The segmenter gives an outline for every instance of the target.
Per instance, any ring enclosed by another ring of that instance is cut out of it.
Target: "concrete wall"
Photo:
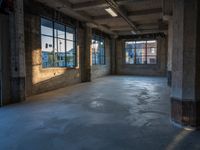
[[[106,58],[105,63],[106,61],[105,65],[93,65],[91,68],[91,76],[92,80],[96,78],[103,77],[101,76],[109,75],[111,72],[111,66],[110,62],[111,64],[110,56],[111,52],[110,54],[110,39],[106,37],[105,40],[105,56]]]
[[[84,30],[79,27],[78,21],[74,20],[63,15],[54,10],[44,6],[40,3],[36,3],[26,2],[25,5],[25,38],[26,60],[26,96],[28,96],[52,90],[73,84],[81,82],[81,78],[80,63],[79,65],[80,60],[80,56],[84,46],[83,44]],[[41,16],[49,18],[66,24],[76,24],[77,28],[77,52],[80,52],[77,57],[78,61],[78,65],[75,69],[63,68],[42,68],[41,49],[40,23]]]
[[[2,79],[2,94],[3,102],[4,104],[9,102],[10,98],[10,67],[11,69],[10,62],[10,55],[9,38],[9,16],[0,13],[0,49],[1,53],[0,57],[2,58],[0,63],[1,67]]]
[[[82,65],[87,60],[84,60],[83,53],[85,50],[85,38],[86,36],[84,24],[79,21],[69,17],[40,3],[32,1],[32,2],[25,0],[25,38],[26,60],[26,96],[28,96],[48,91],[56,89],[81,82],[82,80],[81,78],[83,70],[84,69]],[[63,68],[42,68],[41,47],[40,24],[40,17],[44,17],[66,24],[71,24],[76,25],[77,31],[77,41],[78,65],[75,69]],[[110,74],[110,51],[109,40],[106,36],[105,44],[106,54],[106,65],[92,66],[91,71],[91,78],[94,79],[106,75]],[[88,48],[87,51],[91,51]],[[88,40],[91,41],[91,39]]]
[[[143,40],[140,38],[141,39],[131,37],[125,38],[123,37],[119,39],[117,39],[116,49],[117,51],[116,57],[117,61],[117,67],[116,65],[117,74],[122,75],[140,75],[159,76],[164,76],[166,75],[167,65],[167,39],[168,38],[159,36],[155,38],[144,38],[144,40],[151,40],[156,39],[158,44],[157,55],[157,64],[155,65],[139,65],[125,64],[125,49],[124,51],[125,41],[128,40]]]

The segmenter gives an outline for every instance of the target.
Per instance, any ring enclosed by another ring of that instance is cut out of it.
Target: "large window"
[[[76,66],[76,46],[75,29],[71,27],[60,24],[43,18],[41,18],[41,34],[42,54],[42,64],[43,68],[54,67],[68,67],[72,68]]]
[[[92,42],[92,61],[93,65],[104,65],[105,63],[105,44],[104,40],[105,41],[103,37],[97,35],[93,35]]]
[[[151,41],[129,41],[125,42],[125,60],[126,64],[156,64],[157,62],[157,41],[153,40]]]

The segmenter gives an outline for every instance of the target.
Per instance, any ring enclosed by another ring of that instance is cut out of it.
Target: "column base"
[[[177,99],[175,98],[171,98],[171,119],[174,123],[179,125],[183,127],[192,128],[190,129],[194,128],[196,129],[200,127],[200,101],[184,100]]]

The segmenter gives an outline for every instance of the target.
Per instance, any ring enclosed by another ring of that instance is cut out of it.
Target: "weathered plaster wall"
[[[84,30],[80,28],[78,22],[61,14],[54,10],[44,6],[38,3],[34,3],[27,2],[25,5],[25,38],[26,60],[26,95],[28,96],[52,90],[76,83],[80,83],[81,81],[80,60],[81,51],[83,51]],[[67,24],[75,24],[77,27],[77,39],[78,65],[75,69],[63,68],[42,68],[41,49],[40,23],[41,16],[49,18],[53,20]]]
[[[106,59],[106,65],[102,65],[92,66],[90,70],[87,70],[88,66],[83,67],[83,64],[91,65],[86,63],[85,57],[83,57],[84,51],[91,51],[86,45],[85,47],[86,42],[85,40],[87,32],[85,30],[85,26],[84,24],[65,15],[40,3],[32,1],[25,1],[25,38],[26,60],[26,95],[28,96],[52,90],[73,84],[79,83],[83,81],[81,77],[83,72],[88,71],[90,71],[91,76],[89,78],[94,79],[106,75],[110,74],[110,45],[109,38],[106,37],[105,43]],[[77,58],[78,62],[78,66],[74,69],[64,68],[42,68],[41,47],[40,23],[40,17],[44,17],[66,24],[71,24],[76,26],[77,30],[77,51],[78,55]],[[88,39],[88,41],[91,41],[92,39]],[[93,36],[88,36],[90,38]],[[85,71],[82,69],[86,69]]]

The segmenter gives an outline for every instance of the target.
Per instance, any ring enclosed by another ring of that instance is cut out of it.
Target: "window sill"
[[[138,66],[154,66],[159,64],[123,64],[125,65]]]
[[[47,68],[41,68],[41,70],[77,70],[81,68],[77,67],[71,68],[65,67],[51,67]]]

